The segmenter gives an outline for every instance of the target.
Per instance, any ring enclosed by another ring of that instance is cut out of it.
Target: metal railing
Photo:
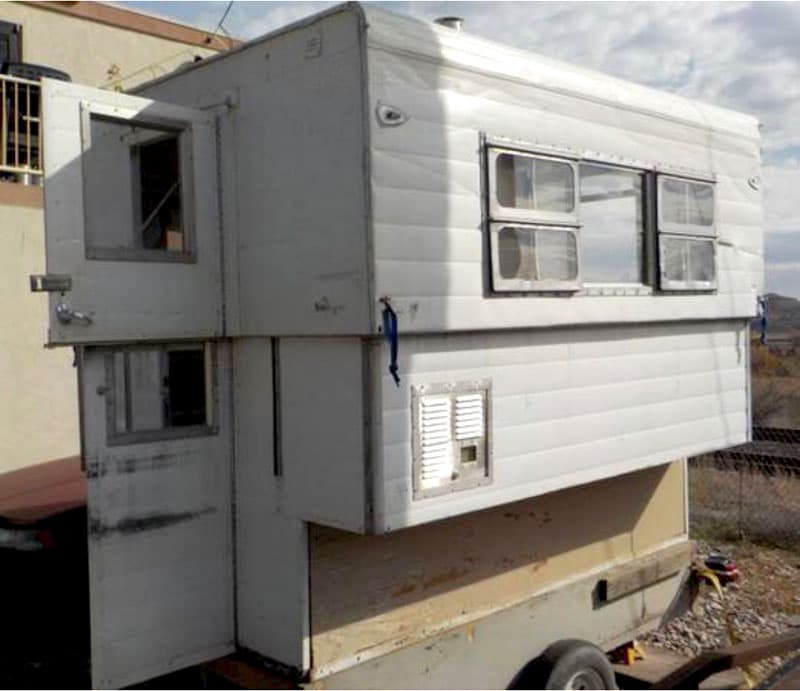
[[[39,179],[43,173],[42,165],[41,108],[40,87],[39,82],[0,74],[0,178],[26,182]]]

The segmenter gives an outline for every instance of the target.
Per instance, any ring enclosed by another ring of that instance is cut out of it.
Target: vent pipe
[[[441,17],[434,20],[437,24],[450,28],[458,32],[461,32],[464,21],[463,17],[451,16],[447,16],[445,17]]]

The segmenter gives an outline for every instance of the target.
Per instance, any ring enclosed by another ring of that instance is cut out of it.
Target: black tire
[[[515,678],[509,688],[515,689],[616,689],[615,676],[611,665],[603,651],[593,644],[577,639],[561,640],[551,645],[539,656],[526,665]]]

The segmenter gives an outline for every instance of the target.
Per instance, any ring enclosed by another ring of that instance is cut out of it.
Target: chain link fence
[[[692,458],[689,462],[689,483],[690,515],[693,531],[697,536],[718,539],[742,539],[756,540],[792,549],[800,549],[800,430],[770,427],[754,427],[753,442],[710,454]]]

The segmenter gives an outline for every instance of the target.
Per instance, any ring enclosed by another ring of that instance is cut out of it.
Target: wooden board
[[[310,534],[312,666],[316,674],[368,658],[519,602],[562,583],[626,562],[667,544],[685,539],[684,514],[684,463],[678,462],[583,486],[382,536],[361,536],[313,525]]]

